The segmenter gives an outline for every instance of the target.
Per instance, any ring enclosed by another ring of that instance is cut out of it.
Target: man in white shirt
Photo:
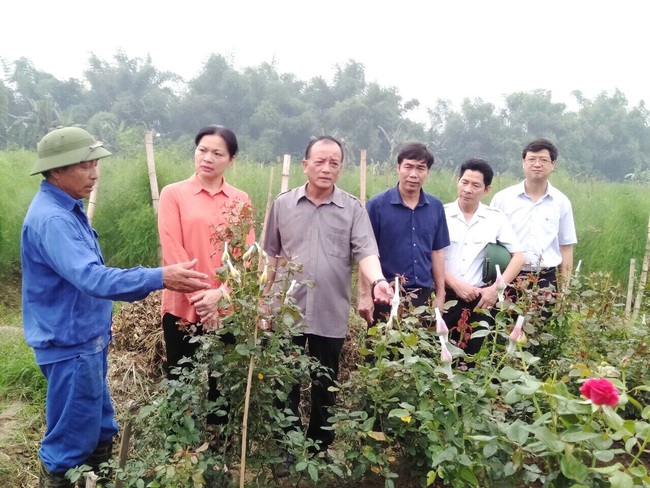
[[[444,206],[451,244],[445,251],[445,282],[447,287],[446,300],[457,300],[457,304],[445,311],[445,320],[450,329],[452,338],[468,354],[476,354],[480,349],[483,338],[469,338],[477,322],[484,321],[489,325],[494,324],[494,318],[489,312],[498,300],[497,283],[487,284],[483,282],[483,264],[488,244],[499,242],[513,255],[508,265],[501,273],[505,284],[510,283],[518,274],[524,261],[522,248],[505,214],[499,210],[481,203],[481,199],[489,193],[494,171],[487,162],[481,159],[475,158],[467,161],[461,167],[457,187],[458,199]]]
[[[571,203],[565,195],[553,186],[548,180],[555,167],[558,152],[556,146],[546,139],[539,139],[529,143],[522,151],[522,162],[525,178],[522,182],[500,191],[494,197],[490,205],[503,211],[507,216],[524,249],[525,255],[525,263],[522,269],[522,274],[534,273],[538,276],[537,285],[541,288],[552,286],[561,291],[570,281],[573,264],[573,247],[577,242]],[[556,269],[561,273],[558,281]]]

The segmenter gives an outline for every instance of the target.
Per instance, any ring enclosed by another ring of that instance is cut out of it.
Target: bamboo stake
[[[265,236],[266,228],[272,200],[272,190],[274,175],[274,168],[275,167],[271,166],[269,181],[269,185],[264,219],[262,229],[260,236],[260,243],[263,247]]]
[[[99,184],[100,168],[100,161],[98,161],[96,168],[97,172],[97,176],[98,176],[92,191],[89,197],[88,205],[87,210],[87,217],[90,225],[92,225],[92,222],[96,206],[96,202]]]
[[[632,304],[634,284],[636,263],[634,258],[631,258],[630,263],[628,285],[626,302],[625,311],[625,315],[626,319],[630,319],[631,315]]]
[[[362,149],[360,159],[360,199],[361,203],[365,206],[366,200],[366,149]]]
[[[282,174],[281,187],[281,193],[288,190],[289,178],[290,166],[291,158],[289,154],[285,154],[284,157]]]
[[[155,215],[158,216],[159,200],[159,193],[157,181],[153,147],[153,131],[147,131],[145,134],[145,142],[147,158],[149,179],[150,183],[152,202]]]
[[[367,176],[366,153],[366,149],[361,150],[360,167],[360,199],[363,206],[365,207],[366,201],[366,186]],[[357,265],[356,269],[358,270],[357,281],[357,295],[360,295],[360,291],[362,286],[363,277]],[[357,306],[358,309],[358,303]]]
[[[646,249],[642,265],[642,267],[636,299],[634,305],[634,309],[632,318],[633,322],[637,320],[640,310],[642,301],[647,282],[648,274],[650,266],[650,220],[649,218]]]
[[[248,418],[253,371],[254,365],[254,356],[251,355],[249,363],[246,390],[242,428],[242,443],[241,450],[240,469],[239,484],[240,488],[244,488],[245,484],[246,450],[247,452],[247,436]],[[257,340],[258,327],[254,326],[254,339],[253,343],[256,344]]]
[[[247,446],[247,436],[248,416],[250,400],[250,394],[252,383],[252,378],[254,362],[254,356],[251,355],[248,372],[245,399],[242,429],[242,442],[240,464],[240,475],[239,484],[240,488],[244,488],[245,484],[245,469]],[[265,233],[272,200],[274,172],[274,168],[272,165],[269,178],[269,186],[264,220],[260,237],[260,241],[263,246]],[[254,331],[254,343],[257,343],[258,328],[256,324]],[[261,269],[263,265],[263,260],[260,252],[258,269]],[[287,155],[285,155],[285,164],[287,159]]]
[[[154,211],[154,215],[157,216],[159,207],[159,192],[155,164],[153,145],[153,131],[147,131],[145,134],[145,144],[151,193],[152,200],[152,204]],[[159,262],[162,262],[162,249],[159,235],[158,237],[158,254]]]

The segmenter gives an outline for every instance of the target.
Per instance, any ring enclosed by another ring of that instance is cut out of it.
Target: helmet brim
[[[77,149],[72,150],[64,153],[38,159],[32,169],[30,175],[36,175],[54,169],[71,165],[84,161],[90,161],[104,158],[113,154],[107,150],[99,142],[95,144]]]

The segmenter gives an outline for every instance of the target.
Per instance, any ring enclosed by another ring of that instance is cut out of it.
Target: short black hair
[[[558,151],[556,146],[550,141],[546,139],[537,139],[527,144],[522,153],[522,159],[525,159],[528,152],[538,152],[544,150],[548,150],[552,161],[556,161],[558,155]]]
[[[305,159],[309,159],[311,150],[314,145],[318,142],[323,141],[327,141],[332,142],[338,145],[340,149],[341,153],[341,162],[343,162],[343,154],[344,154],[342,145],[337,139],[332,136],[328,135],[323,135],[325,136],[320,136],[316,138],[312,138],[309,142],[306,148],[305,153]]]
[[[486,160],[479,158],[471,158],[464,162],[461,166],[460,171],[459,178],[462,177],[467,170],[480,172],[483,176],[483,180],[486,187],[490,186],[493,180],[494,172],[490,165]]]
[[[195,137],[195,144],[197,147],[204,136],[211,135],[217,135],[223,138],[226,144],[230,156],[233,157],[238,153],[238,144],[236,136],[232,130],[220,125],[210,125],[205,127],[204,127],[199,131]]]
[[[419,143],[408,143],[403,145],[397,157],[398,166],[405,160],[424,161],[426,164],[428,169],[430,169],[434,163],[434,155],[427,149],[426,145]]]

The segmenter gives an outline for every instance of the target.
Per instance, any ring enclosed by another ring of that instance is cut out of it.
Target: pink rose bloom
[[[597,405],[604,405],[615,406],[619,400],[619,393],[615,386],[608,380],[603,378],[598,379],[588,379],[580,388],[580,393]]]

